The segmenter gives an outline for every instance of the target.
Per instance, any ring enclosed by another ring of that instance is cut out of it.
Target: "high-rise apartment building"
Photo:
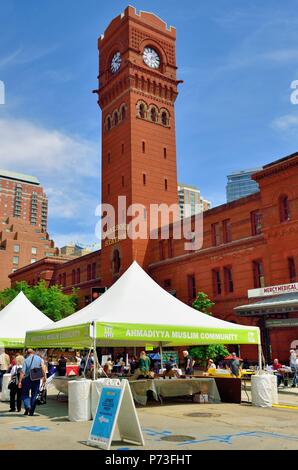
[[[26,223],[45,231],[47,230],[48,204],[48,200],[40,183],[36,177],[22,174],[0,169],[0,217],[12,217],[18,219],[23,223]]]
[[[200,190],[194,186],[186,185],[178,182],[178,200],[180,211],[180,215],[181,219],[196,214],[203,212],[211,208],[211,202],[201,197]]]
[[[36,177],[25,175],[4,170],[0,170],[0,291],[10,286],[9,274],[26,265],[34,263],[41,258],[53,256],[59,252],[47,233],[47,221],[48,201],[43,189]]]
[[[263,169],[261,168],[255,168],[257,169],[244,170],[237,172],[231,174],[227,176],[228,182],[227,181],[226,192],[227,202],[231,202],[238,199],[249,195],[255,193],[259,191],[259,186],[257,182],[251,178],[252,174],[253,174]]]

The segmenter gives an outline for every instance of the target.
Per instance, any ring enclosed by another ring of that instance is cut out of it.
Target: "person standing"
[[[3,377],[7,372],[9,368],[10,364],[10,358],[8,354],[6,354],[4,349],[1,349],[0,352],[0,392],[2,392]]]
[[[62,353],[58,362],[58,368],[57,366],[58,375],[61,376],[65,376],[66,374],[66,359]]]
[[[274,371],[277,378],[277,386],[280,386],[283,378],[283,376],[280,370],[282,369],[282,365],[279,362],[278,358],[275,358],[272,365],[273,371]]]
[[[150,368],[151,362],[149,357],[147,356],[145,351],[141,351],[139,361],[138,367],[135,371],[134,376],[133,374],[133,379],[136,380],[143,377],[145,378],[149,377]]]
[[[76,354],[75,359],[76,361],[78,366],[80,366],[81,360],[81,356],[79,351],[77,351]]]
[[[289,360],[292,373],[294,374],[292,387],[297,387],[298,381],[297,364],[297,360],[296,351],[293,349],[291,349],[290,352],[290,356]]]
[[[186,349],[184,352],[183,350],[184,361],[185,359],[184,365],[185,371],[185,375],[189,375],[191,376],[193,372],[193,360],[192,356],[190,356],[188,351]]]
[[[114,364],[111,357],[109,356],[106,362],[103,367],[103,369],[105,373],[108,377],[110,377],[112,372],[113,366]]]
[[[24,357],[21,355],[17,355],[16,359],[15,360],[16,364],[12,366],[11,373],[11,380],[9,385],[10,393],[10,408],[9,412],[13,412],[16,411],[16,401],[17,403],[17,411],[20,412],[21,410],[21,394],[22,390],[18,386],[20,375],[23,365],[24,361]]]
[[[22,370],[19,378],[18,387],[22,389],[22,399],[24,403],[25,411],[25,415],[33,416],[35,409],[36,405],[36,401],[40,386],[40,380],[46,381],[46,372],[43,359],[36,354],[33,349],[27,349],[27,356],[24,362]]]
[[[230,362],[230,368],[232,376],[238,378],[240,374],[240,361],[237,357],[235,352],[232,353],[232,358]]]

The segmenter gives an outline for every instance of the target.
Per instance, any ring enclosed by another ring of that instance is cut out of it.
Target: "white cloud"
[[[3,57],[0,56],[0,68],[9,67],[17,65],[26,65],[44,58],[44,57],[58,49],[58,45],[54,44],[47,48],[41,48],[37,45],[30,44],[25,46],[23,45],[19,47],[14,51]]]
[[[50,202],[49,209],[49,217],[60,219],[73,219],[76,221],[76,225],[80,224],[79,217],[89,216],[89,224],[91,215],[95,213],[95,209],[100,201],[88,193],[89,186],[86,184],[85,188],[83,180],[79,187],[69,181],[66,181],[62,190],[60,186],[59,188],[61,180],[59,180],[59,185],[49,188],[45,190]],[[94,226],[97,221],[94,214]]]
[[[78,136],[70,135],[56,129],[48,129],[29,121],[12,119],[0,119],[0,168],[37,176],[41,183],[49,199],[49,229],[52,237],[58,246],[70,241],[80,241],[87,244],[95,238],[94,231],[99,218],[95,216],[95,209],[99,202],[100,197],[99,190],[99,143],[85,140]]]
[[[56,246],[60,248],[67,245],[72,244],[76,244],[83,245],[83,247],[87,247],[93,251],[100,248],[100,242],[93,234],[77,232],[70,232],[66,234],[62,233],[54,233],[53,238],[55,241]]]
[[[12,119],[0,119],[0,167],[13,170],[26,172],[30,171],[36,174],[47,175],[51,174],[52,176],[64,174],[79,174],[83,176],[99,176],[94,174],[94,168],[99,168],[99,144],[85,140],[77,136],[72,136],[55,129],[48,129],[37,125],[29,121]]]
[[[283,131],[284,130],[297,130],[298,128],[298,115],[293,115],[289,114],[287,115],[281,116],[275,119],[272,123],[273,128]]]

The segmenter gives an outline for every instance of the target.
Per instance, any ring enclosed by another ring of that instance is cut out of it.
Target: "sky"
[[[261,166],[298,150],[298,105],[291,103],[291,83],[298,78],[298,12],[296,0],[270,0],[270,2],[229,0],[187,0],[137,1],[130,3],[139,10],[152,11],[177,30],[177,52],[178,78],[185,82],[179,86],[179,95],[176,101],[177,164],[179,181],[199,187],[202,195],[215,206],[226,202],[226,176],[234,171]],[[94,210],[100,201],[101,113],[92,90],[97,87],[98,62],[97,40],[112,19],[123,11],[128,4],[123,1],[79,0],[0,0],[0,79],[5,85],[5,104],[0,106],[0,168],[34,175],[39,178],[49,198],[49,233],[59,247],[72,241],[88,245],[96,242],[95,229],[98,220]]]

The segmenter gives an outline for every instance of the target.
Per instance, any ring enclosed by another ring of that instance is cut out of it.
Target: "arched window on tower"
[[[126,109],[125,105],[122,105],[121,110],[121,120],[123,121],[126,117]]]
[[[112,265],[113,273],[114,274],[118,274],[120,270],[121,266],[121,261],[120,254],[118,249],[115,249],[113,253]]]
[[[169,124],[169,116],[167,112],[167,111],[163,110],[165,111],[162,111],[161,116],[161,122],[163,126],[168,126]]]
[[[108,116],[107,121],[107,130],[110,131],[111,127],[111,120],[110,116]]]
[[[118,122],[118,113],[116,110],[113,115],[113,125],[116,126],[117,126]]]
[[[137,116],[140,118],[145,119],[146,117],[146,113],[147,105],[143,102],[138,102],[137,107]]]
[[[144,104],[141,104],[139,109],[139,113],[140,117],[144,119],[145,117],[145,108]]]
[[[290,220],[291,218],[290,213],[288,196],[286,195],[281,195],[279,198],[279,210],[280,222],[284,222]]]
[[[156,122],[157,120],[157,111],[155,107],[152,107],[150,113],[150,118],[152,122]]]

